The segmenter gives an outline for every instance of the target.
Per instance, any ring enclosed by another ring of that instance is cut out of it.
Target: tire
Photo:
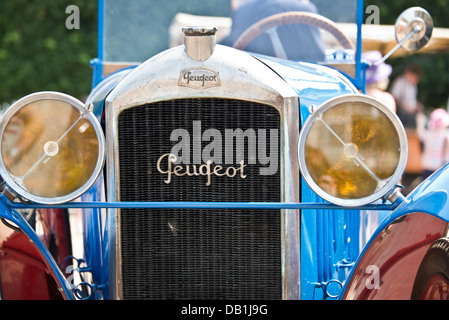
[[[449,238],[440,238],[434,242],[428,250],[421,263],[416,276],[411,297],[412,300],[449,300]]]

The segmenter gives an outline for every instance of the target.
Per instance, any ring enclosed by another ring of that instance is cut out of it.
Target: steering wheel
[[[313,26],[327,31],[334,36],[341,46],[345,49],[355,49],[354,45],[350,39],[342,32],[334,22],[320,15],[308,12],[292,11],[273,15],[263,19],[249,27],[237,40],[233,46],[236,49],[244,50],[248,45],[252,41],[263,33],[266,33],[269,37],[273,46],[276,56],[279,58],[287,59],[286,53],[278,35],[277,30],[278,27],[283,25],[298,24],[303,24]]]

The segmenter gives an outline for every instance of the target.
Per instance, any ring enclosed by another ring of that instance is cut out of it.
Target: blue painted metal
[[[72,202],[60,204],[49,205],[33,203],[23,203],[13,202],[3,195],[0,195],[0,201],[12,208],[17,209],[44,208],[81,208],[85,209],[96,208],[124,208],[147,209],[237,209],[279,209],[296,209],[303,210],[312,209],[323,210],[327,209],[332,210],[347,210],[347,208],[338,206],[327,202],[307,202],[291,203],[269,202],[185,202],[181,201],[165,202],[117,202],[89,201]],[[373,204],[355,207],[354,210],[394,210],[394,206],[390,204]],[[92,196],[94,191],[97,192],[94,187],[88,194]]]
[[[4,201],[0,201],[0,218],[6,219],[10,221],[16,225],[25,233],[38,249],[52,271],[55,275],[66,297],[70,300],[74,300],[75,298],[73,294],[71,286],[62,273],[59,267],[49,251],[45,245],[27,222],[20,213],[13,209],[9,206]],[[6,198],[3,194],[2,197]]]
[[[86,274],[91,274],[92,270],[91,266],[87,265],[84,259],[80,259],[72,256],[68,256],[65,260],[76,262],[75,267],[71,270],[73,273],[77,273],[81,281],[77,285],[77,286],[73,288],[73,292],[75,297],[80,300],[94,300],[104,296],[97,293],[101,292],[107,289],[107,284],[97,284],[96,282],[90,283],[85,281],[87,277]],[[91,289],[86,290],[88,286]]]
[[[119,70],[107,76],[103,79],[97,84],[95,86],[87,98],[85,103],[92,103],[94,107],[93,112],[100,122],[103,115],[104,107],[104,102],[107,96],[118,83],[134,68],[134,66]]]
[[[105,14],[104,13],[105,8],[104,1],[106,0],[98,0],[98,26],[97,30],[98,34],[97,49],[97,58],[92,59],[90,63],[93,69],[92,88],[95,88],[96,85],[100,83],[103,78],[103,72],[104,50],[104,18]]]
[[[93,70],[92,80],[92,84],[91,88],[93,89],[100,83],[102,79],[103,63],[99,58],[95,58],[90,61],[90,65]]]
[[[404,215],[415,212],[423,212],[439,218],[449,223],[449,204],[448,200],[449,190],[449,165],[445,165],[422,183],[411,193],[407,197],[397,208],[392,214],[387,217],[380,227],[387,225],[398,218]]]
[[[365,74],[365,69],[362,64],[361,59],[361,55],[363,50],[362,45],[362,26],[364,18],[364,0],[357,0],[357,33],[356,56],[356,77],[353,82],[356,87],[364,92],[365,92],[365,80],[364,82]]]
[[[108,283],[108,275],[109,271],[108,262],[108,230],[103,222],[106,214],[101,208],[94,206],[89,206],[84,210],[82,216],[84,235],[84,248],[86,263],[92,267],[92,276],[95,283],[100,284],[95,293],[96,298],[108,299],[109,295],[107,289],[105,284]],[[89,95],[86,102],[92,103],[94,107],[93,111],[98,120],[101,121],[104,109],[104,102],[107,96],[110,92],[134,67],[130,67],[114,72],[103,79],[97,84]],[[102,174],[92,188],[80,197],[82,202],[101,201],[101,190],[105,189],[103,181],[105,181]]]
[[[103,223],[103,216],[105,213],[99,207],[91,206],[89,207],[83,207],[83,214],[82,218],[84,231],[83,235],[84,255],[87,264],[90,268],[91,274],[92,272],[93,283],[100,285],[105,285],[108,281],[107,273],[108,275],[108,241],[107,230]],[[88,203],[99,202],[104,199],[101,198],[103,175],[101,175],[93,187],[80,197],[82,203]],[[108,299],[108,291],[95,290],[96,298]]]

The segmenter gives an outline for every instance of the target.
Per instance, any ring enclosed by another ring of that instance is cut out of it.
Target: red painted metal
[[[372,243],[357,266],[344,294],[343,299],[356,300],[406,300],[410,299],[416,274],[423,257],[433,242],[445,234],[448,224],[440,219],[424,213],[413,213],[391,224],[380,233]]]
[[[58,289],[56,277],[37,248],[24,233],[13,229],[0,222],[0,286],[1,298],[8,300],[55,300],[64,298],[62,294]],[[38,234],[53,255],[61,270],[64,270],[63,265],[64,258],[71,253],[70,236],[68,232],[67,217],[63,216],[64,212],[51,209],[53,210],[43,210],[37,215],[42,229]]]

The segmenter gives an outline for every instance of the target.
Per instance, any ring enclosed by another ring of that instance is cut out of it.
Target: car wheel
[[[448,300],[449,296],[449,238],[440,238],[434,242],[428,250],[422,261],[417,274],[413,288],[411,299],[414,300]]]

